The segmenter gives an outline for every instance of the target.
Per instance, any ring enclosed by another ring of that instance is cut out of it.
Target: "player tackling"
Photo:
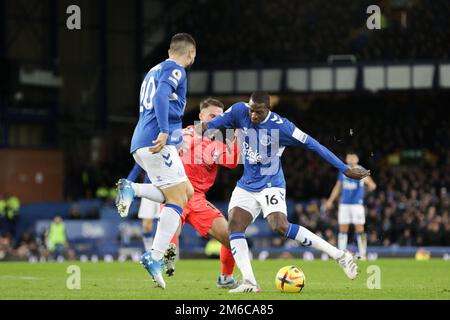
[[[233,293],[248,292],[261,292],[255,278],[249,257],[249,250],[245,235],[245,229],[253,222],[262,211],[273,231],[290,239],[296,240],[304,246],[308,246],[323,251],[336,260],[349,279],[354,279],[357,275],[357,266],[353,257],[349,252],[338,249],[305,228],[288,222],[287,215],[285,181],[281,165],[281,156],[286,146],[302,146],[315,152],[345,175],[354,179],[361,179],[370,175],[370,171],[360,168],[350,168],[326,148],[310,136],[303,132],[287,119],[271,111],[269,93],[258,91],[251,95],[249,103],[239,102],[233,105],[222,115],[217,117],[206,123],[202,123],[201,130],[228,128],[239,129],[239,146],[244,167],[244,172],[232,194],[229,205],[229,235],[232,252],[237,265],[243,275],[243,283],[236,288],[229,291]]]
[[[217,176],[219,166],[230,168],[236,167],[238,163],[238,151],[236,141],[228,141],[225,145],[221,139],[217,140],[213,137],[209,137],[196,134],[193,126],[189,126],[183,130],[183,142],[180,154],[186,173],[194,188],[194,194],[183,211],[181,224],[188,223],[204,237],[211,237],[219,241],[222,245],[220,255],[222,270],[217,282],[218,288],[233,288],[237,286],[233,273],[235,262],[230,249],[228,234],[228,224],[222,213],[211,203],[206,198],[206,194],[214,183]],[[224,107],[223,103],[217,99],[207,98],[200,103],[199,120],[207,122],[223,113]],[[175,248],[171,246],[164,257],[166,272],[170,277],[174,272],[174,266]],[[159,204],[144,198],[148,204],[141,216],[159,217]],[[130,174],[128,178],[136,178],[136,174]]]

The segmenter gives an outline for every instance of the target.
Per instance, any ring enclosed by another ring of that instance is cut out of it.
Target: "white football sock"
[[[339,233],[338,236],[338,248],[341,250],[346,250],[347,246],[348,238],[348,233]]]
[[[162,203],[166,200],[165,199],[164,195],[160,189],[149,183],[131,183],[132,187],[137,197],[141,197],[157,202]]]
[[[230,245],[234,259],[236,263],[242,274],[243,279],[248,281],[255,285],[257,284],[252,268],[249,256],[249,250],[247,242],[243,233],[230,233]]]
[[[340,250],[313,233],[307,229],[298,225],[293,224],[289,224],[288,230],[286,233],[286,237],[292,239],[299,241],[302,245],[314,248],[324,252],[334,259],[336,259],[342,256],[343,252],[344,251]]]
[[[180,222],[180,217],[182,213],[182,209],[175,205],[170,204],[166,204],[162,210],[160,220],[156,232],[154,239],[152,248],[151,255],[154,260],[160,260],[163,256],[168,247],[170,242],[177,230]]]
[[[367,237],[365,233],[358,233],[357,236],[358,249],[360,256],[366,256],[367,246]]]

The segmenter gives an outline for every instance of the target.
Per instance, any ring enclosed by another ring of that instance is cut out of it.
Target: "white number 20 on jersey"
[[[144,112],[143,108],[147,109],[148,110],[152,109],[153,105],[152,101],[156,91],[154,78],[152,75],[148,81],[148,82],[144,80],[141,87],[140,96],[140,112]]]

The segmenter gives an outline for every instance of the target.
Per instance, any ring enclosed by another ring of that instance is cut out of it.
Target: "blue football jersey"
[[[252,192],[257,192],[267,188],[273,187],[286,188],[286,185],[283,172],[281,165],[281,157],[286,146],[302,146],[313,150],[342,171],[346,171],[349,167],[335,156],[327,149],[319,144],[316,140],[303,132],[287,119],[280,116],[274,112],[269,112],[265,120],[258,124],[253,124],[250,117],[248,103],[240,102],[233,105],[221,115],[208,122],[208,129],[233,128],[238,129],[238,138],[242,161],[244,166],[244,171],[243,175],[237,184],[240,188]]]
[[[340,199],[340,203],[345,204],[363,204],[364,200],[364,180],[358,180],[352,179],[346,176],[339,172],[338,178],[337,180],[341,182],[342,188]]]
[[[157,117],[155,109],[159,107],[154,105],[154,97],[159,85],[166,82],[170,87],[172,92],[168,97],[169,101],[168,124],[168,132],[169,136],[166,145],[179,145],[182,141],[182,118],[186,104],[187,81],[185,69],[173,60],[168,59],[154,67],[148,72],[142,83],[140,92],[139,115],[139,119],[134,131],[131,143],[130,152],[132,153],[138,149],[144,147],[152,146],[159,133],[162,131],[158,123]]]

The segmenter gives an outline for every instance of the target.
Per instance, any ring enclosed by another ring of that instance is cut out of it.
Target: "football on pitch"
[[[305,276],[302,270],[295,266],[285,266],[279,270],[275,278],[275,282],[277,289],[282,292],[291,293],[299,293],[303,288],[305,284]]]

